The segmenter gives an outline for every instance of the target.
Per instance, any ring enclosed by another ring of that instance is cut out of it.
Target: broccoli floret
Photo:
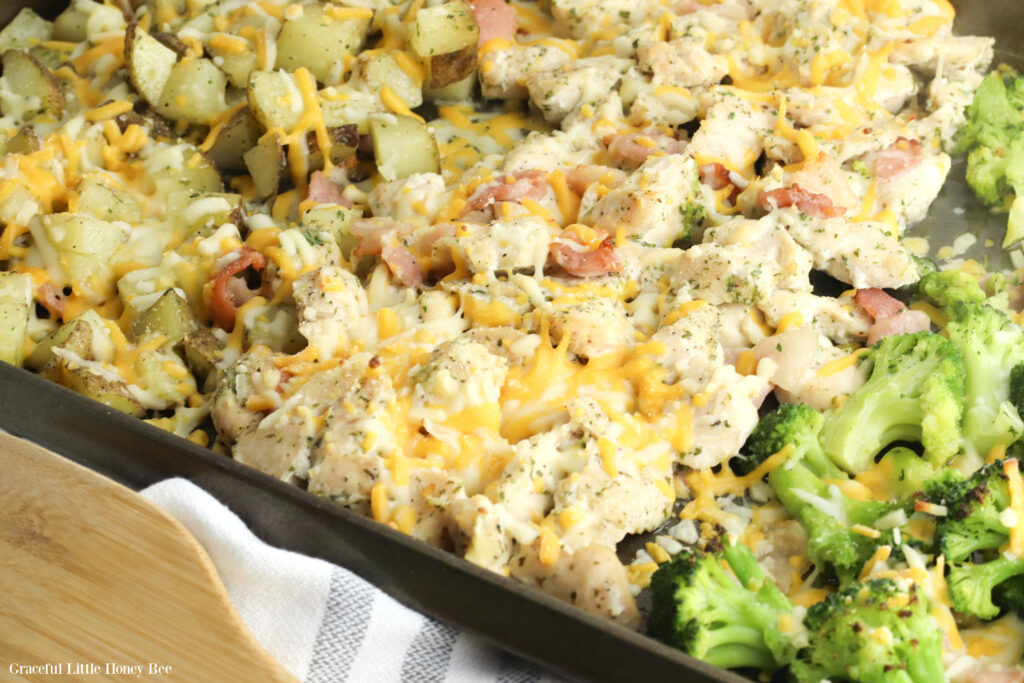
[[[1008,446],[1024,432],[1024,421],[1011,400],[1009,375],[1012,368],[1024,361],[1024,332],[1001,311],[984,304],[960,302],[946,308],[950,319],[945,329],[950,341],[962,351],[964,357],[965,381],[963,427],[963,446],[975,455],[986,456],[994,446]]]
[[[872,466],[876,455],[894,441],[918,441],[923,444],[926,458],[932,463],[944,464],[958,452],[964,385],[964,359],[959,349],[941,336],[926,331],[914,334],[888,336],[877,343],[865,354],[865,360],[874,364],[870,377],[839,409],[827,415],[820,436],[821,445],[828,457],[848,472],[857,474]]]
[[[946,270],[932,273],[923,277],[920,281],[918,287],[918,292],[931,302],[943,308],[953,305],[957,302],[972,303],[981,303],[987,298],[976,277],[958,270]]]
[[[996,617],[1000,611],[993,600],[993,593],[997,586],[1013,576],[1024,574],[1024,559],[1003,557],[1000,550],[1008,542],[1010,533],[1004,513],[1011,504],[1009,481],[1003,460],[983,466],[968,478],[949,471],[929,482],[926,494],[928,501],[946,506],[946,515],[939,518],[935,535],[937,547],[951,567],[947,580],[952,604],[957,611],[987,619]]]
[[[823,415],[806,405],[785,404],[761,418],[742,449],[742,457],[733,460],[733,470],[743,473],[751,471],[770,456],[791,445],[792,453],[768,474],[768,480],[780,501],[790,514],[801,523],[807,534],[809,558],[818,566],[830,566],[843,584],[857,576],[880,543],[892,542],[891,536],[874,539],[852,530],[853,525],[872,527],[880,518],[905,505],[898,502],[867,501],[854,499],[842,493],[839,485],[849,477],[824,454],[817,437],[824,421]]]
[[[1020,240],[1024,235],[1024,140],[1021,135],[1024,125],[1020,95],[1024,90],[1024,79],[1018,78],[1014,72],[993,72],[984,79],[967,110],[967,122],[957,134],[956,152],[965,152],[969,150],[966,175],[968,183],[983,202],[994,207],[1009,206],[1008,228],[1003,243],[1004,248]]]
[[[1005,611],[1014,613],[1020,618],[1024,619],[1024,573],[1010,578],[996,585],[993,591],[993,600],[995,604]]]
[[[902,499],[908,499],[914,494],[925,490],[926,483],[934,476],[935,472],[933,465],[909,448],[900,446],[892,449],[883,455],[879,461],[877,467],[888,487]]]
[[[799,651],[796,661],[790,667],[797,681],[848,680],[870,683],[880,682],[935,683],[945,680],[942,662],[942,634],[930,616],[926,598],[909,581],[905,586],[889,579],[874,579],[844,588],[809,608],[805,620],[810,644]]]
[[[1024,416],[1024,362],[1013,366],[1010,373],[1008,392],[1009,392],[1009,400],[1017,411],[1019,415]]]
[[[649,632],[660,640],[708,663],[724,668],[755,668],[764,671],[774,671],[792,660],[796,649],[790,638],[782,633],[779,620],[793,612],[794,606],[765,574],[748,548],[727,541],[722,551],[715,554],[704,554],[685,548],[669,562],[662,564],[652,577],[650,588],[652,603],[649,621]],[[731,575],[719,562],[724,559],[732,571]]]

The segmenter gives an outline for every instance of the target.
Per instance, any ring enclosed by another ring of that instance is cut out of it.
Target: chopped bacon
[[[558,240],[554,241],[550,244],[549,251],[552,258],[561,268],[571,275],[582,278],[598,276],[619,271],[622,266],[614,249],[614,240],[610,236],[605,238],[596,249],[590,250],[582,243],[576,233],[568,230],[562,232]]]
[[[867,153],[863,158],[873,174],[880,179],[890,180],[898,177],[919,165],[923,159],[924,152],[919,141],[899,137],[895,143],[883,149]]]
[[[473,211],[488,208],[496,202],[517,202],[527,198],[536,200],[544,197],[548,190],[545,173],[537,168],[511,175],[481,186],[471,195],[463,212],[463,216]]]
[[[343,188],[329,179],[322,171],[315,171],[310,177],[307,199],[317,203],[339,205],[349,207],[353,206],[353,202],[343,194]]]
[[[503,0],[471,0],[470,4],[479,29],[479,40],[478,45],[482,45],[490,40],[497,38],[513,41],[518,29],[518,15],[515,9]]]
[[[53,320],[62,319],[65,307],[65,302],[61,293],[52,283],[46,282],[38,287],[35,292],[35,300],[47,310]]]
[[[929,330],[931,324],[930,319],[924,312],[905,309],[893,315],[881,318],[869,327],[867,343],[870,346],[882,339],[891,335],[910,334]]]
[[[895,315],[906,309],[905,305],[879,288],[858,289],[854,297],[855,302],[876,321]]]
[[[982,666],[978,666],[966,673],[964,679],[965,683],[1024,683],[1024,669],[1018,666],[1004,669],[992,669]]]
[[[674,154],[683,152],[686,147],[686,141],[681,141],[670,135],[657,131],[649,131],[623,134],[613,137],[608,148],[614,162],[622,168],[634,170],[644,163],[649,156],[659,153]]]
[[[382,246],[381,258],[388,266],[394,276],[404,285],[408,287],[417,287],[423,284],[424,278],[423,270],[411,252],[405,247],[392,240],[389,244]]]
[[[910,310],[901,302],[878,288],[859,289],[853,300],[876,321],[869,328],[867,343],[869,346],[888,336],[900,334],[907,334],[930,330],[930,320],[924,312]]]
[[[701,183],[708,185],[711,189],[716,191],[724,188],[732,184],[728,169],[723,165],[716,162],[699,166],[698,171]]]
[[[565,173],[568,186],[576,194],[583,195],[589,186],[596,182],[600,182],[610,189],[614,189],[625,180],[626,174],[621,170],[599,165],[578,165]]]
[[[775,208],[783,209],[795,205],[802,212],[818,218],[830,218],[843,215],[847,210],[843,207],[836,207],[828,196],[807,191],[798,184],[794,183],[788,187],[759,192],[758,201],[761,206],[768,210]]]
[[[415,227],[408,223],[384,217],[375,217],[363,219],[357,219],[352,222],[349,228],[351,235],[360,242],[353,251],[353,256],[376,255],[381,254],[383,243],[391,236],[399,238],[413,231]]]
[[[250,246],[243,246],[237,258],[223,267],[215,277],[211,294],[210,307],[211,318],[216,325],[229,332],[234,329],[237,307],[241,302],[235,298],[241,293],[237,289],[237,285],[232,285],[232,281],[237,274],[250,267],[257,271],[262,270],[266,264],[265,257]]]

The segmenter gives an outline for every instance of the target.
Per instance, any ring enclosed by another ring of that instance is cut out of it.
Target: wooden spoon
[[[209,557],[187,530],[167,514],[131,490],[40,447],[6,434],[0,434],[0,676],[38,680],[49,675],[95,675],[99,678],[135,678],[194,681],[209,680],[295,681],[253,636],[233,606]]]

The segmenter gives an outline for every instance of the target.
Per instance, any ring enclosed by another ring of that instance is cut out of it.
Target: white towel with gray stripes
[[[527,683],[561,680],[530,663],[496,648],[477,637],[409,609],[353,573],[328,562],[268,546],[256,537],[235,514],[206,492],[184,479],[169,479],[145,489],[142,494],[181,522],[195,537],[211,557],[236,608],[257,639],[289,671],[300,680],[312,682],[476,682]]]

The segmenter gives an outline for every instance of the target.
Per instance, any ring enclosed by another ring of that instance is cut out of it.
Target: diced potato
[[[461,80],[442,87],[428,87],[424,89],[424,96],[427,101],[443,104],[448,103],[462,103],[472,101],[477,81],[477,75],[475,70],[466,77]]]
[[[29,126],[23,126],[16,135],[6,142],[4,153],[9,154],[29,154],[41,150],[41,143],[33,128]]]
[[[200,58],[178,62],[174,65],[156,108],[159,113],[169,118],[197,124],[207,124],[227,108],[225,97],[227,85],[226,76],[209,59]]]
[[[297,314],[294,305],[284,304],[277,304],[265,308],[251,319],[251,324],[247,324],[245,331],[245,343],[248,348],[258,344],[266,346],[274,351],[290,354],[296,353],[304,348],[307,342],[298,329]]]
[[[161,96],[170,77],[172,70],[178,59],[177,53],[154,38],[136,24],[132,23],[128,28],[125,37],[125,57],[130,82],[139,94],[151,105],[155,107],[160,103]]]
[[[358,209],[340,206],[322,206],[305,211],[300,218],[304,227],[314,232],[329,234],[346,259],[350,258],[352,250],[358,243],[358,239],[351,235],[349,228],[353,220],[362,217],[362,211]]]
[[[65,98],[51,71],[25,52],[9,50],[3,53],[3,77],[6,81],[10,90],[25,97],[39,98],[39,109],[59,118],[65,110]],[[11,112],[4,110],[5,115],[11,114],[33,119],[33,115],[23,111]]]
[[[27,274],[11,272],[0,272],[0,360],[18,366],[23,364],[30,312],[33,305],[33,290],[31,276]]]
[[[135,396],[130,393],[125,382],[104,374],[98,374],[89,367],[75,365],[72,361],[59,357],[54,359],[55,366],[53,373],[57,382],[76,392],[114,409],[135,417],[142,417],[145,413],[145,409]]]
[[[184,339],[185,359],[188,366],[196,378],[202,382],[208,377],[216,374],[216,364],[223,359],[223,345],[215,334],[209,328],[201,327],[186,335]]]
[[[52,349],[57,347],[66,349],[85,359],[93,359],[98,355],[102,356],[112,351],[112,346],[103,320],[94,310],[87,310],[75,318],[65,323],[52,334],[38,342],[25,361],[26,366],[35,370],[41,370],[48,365],[53,357]]]
[[[384,86],[391,88],[410,108],[415,108],[422,104],[422,80],[416,78],[403,70],[392,53],[379,53],[360,57],[360,74],[362,78],[374,93],[379,93]]]
[[[30,8],[24,7],[0,32],[0,53],[11,49],[18,50],[27,50],[40,42],[48,40],[52,37],[54,29],[53,23],[42,18]]]
[[[164,339],[166,345],[176,345],[183,340],[186,335],[199,328],[199,320],[180,291],[172,288],[164,290],[154,304],[140,314],[133,326],[133,333],[137,340],[144,337],[157,335]]]
[[[383,106],[378,96],[366,92],[358,91],[346,86],[334,89],[336,94],[330,97],[320,96],[320,106],[326,125],[330,127],[338,127],[352,124],[356,126],[358,133],[366,135],[369,131],[367,123],[369,114],[384,111]]]
[[[230,82],[234,87],[245,88],[248,83],[250,74],[257,68],[259,62],[257,52],[251,42],[241,37],[223,33],[216,33],[208,40],[208,51],[217,62],[218,67],[227,75]]]
[[[339,82],[344,61],[348,55],[357,53],[365,40],[372,15],[370,10],[362,8],[352,8],[329,5],[310,4],[302,6],[302,15],[285,20],[277,40],[276,68],[291,71],[304,66],[323,84],[333,84]]]
[[[410,47],[423,59],[440,55],[459,52],[470,46],[475,47],[479,40],[479,30],[471,7],[463,0],[454,0],[443,5],[421,8],[417,13],[408,40]]]
[[[252,177],[257,197],[262,198],[268,197],[277,193],[285,164],[284,150],[279,138],[275,133],[263,137],[256,146],[245,153],[244,158],[245,163]]]
[[[136,357],[134,369],[139,378],[132,382],[144,389],[144,405],[149,408],[162,410],[183,404],[189,396],[195,392],[196,385],[195,380],[180,357],[171,349],[165,347],[150,353],[141,354]]]
[[[85,213],[102,220],[123,221],[134,223],[139,221],[141,217],[141,210],[137,202],[126,192],[111,187],[92,178],[86,178],[78,187],[79,196],[78,213]]]
[[[250,76],[247,91],[249,107],[255,117],[266,129],[279,128],[286,132],[291,132],[301,117],[304,110],[300,89],[294,75],[282,72],[253,71]]]
[[[20,225],[27,225],[35,215],[41,211],[41,205],[33,193],[22,185],[16,185],[0,202],[0,224],[14,223]]]
[[[222,172],[239,172],[245,170],[243,155],[250,149],[256,146],[263,130],[246,106],[233,115],[221,131],[213,145],[206,153]]]
[[[369,117],[370,134],[372,139],[377,167],[382,177],[387,181],[403,178],[416,173],[437,173],[440,169],[438,149],[434,138],[425,124],[412,117],[388,114],[374,114]]]
[[[429,78],[431,86],[440,88],[460,81],[475,72],[477,65],[477,45],[471,45],[459,51],[437,55],[429,58]]]
[[[54,19],[52,38],[56,40],[76,43],[85,41],[87,37],[86,28],[86,22],[88,18],[88,13],[78,5],[71,3],[71,5]]]
[[[167,214],[169,219],[186,239],[198,231],[210,227],[216,228],[226,223],[232,223],[239,227],[244,219],[241,196],[233,193],[199,192],[181,190],[170,193],[167,200]]]
[[[359,139],[358,127],[352,123],[347,125],[327,129],[328,135],[331,141],[330,153],[331,161],[335,166],[340,165],[349,157],[355,154]],[[306,137],[306,141],[308,152],[308,167],[310,171],[324,168],[323,157],[315,132],[311,130]]]
[[[113,293],[116,275],[110,263],[111,257],[128,239],[129,227],[124,223],[103,221],[83,214],[59,213],[39,216],[32,221],[30,228],[37,245],[44,256],[51,274],[62,270],[64,276],[62,282],[53,277],[56,286],[72,285],[79,293],[100,301]]]
[[[172,163],[165,166],[149,165],[148,169],[154,192],[159,198],[166,199],[173,191],[188,190],[195,192],[222,192],[224,188],[220,174],[214,165],[195,146],[184,149],[182,164]]]

